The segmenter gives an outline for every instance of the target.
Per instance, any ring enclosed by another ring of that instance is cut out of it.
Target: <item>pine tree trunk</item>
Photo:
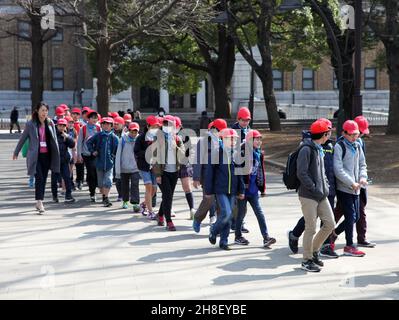
[[[389,110],[388,125],[386,133],[389,134],[399,134],[399,48],[393,44],[392,46],[386,46],[386,52],[388,69],[390,85],[390,93]]]
[[[32,90],[31,99],[31,106],[33,111],[37,104],[43,101],[44,82],[44,78],[43,74],[44,70],[43,45],[42,36],[41,32],[40,17],[31,19],[32,31],[32,36],[31,40],[32,54],[31,60],[32,64],[31,85]]]

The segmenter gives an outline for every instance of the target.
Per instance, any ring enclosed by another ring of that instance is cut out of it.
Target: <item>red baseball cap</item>
[[[67,122],[74,122],[73,118],[69,116],[66,116],[65,118]]]
[[[241,107],[238,112],[237,115],[237,119],[250,120],[251,120],[251,115],[250,110],[246,107]]]
[[[71,113],[81,114],[81,110],[79,108],[76,108],[72,109]]]
[[[219,134],[220,137],[223,138],[230,138],[234,137],[237,138],[239,137],[235,129],[228,128],[224,128],[226,129],[221,130]]]
[[[369,123],[367,119],[364,116],[360,115],[355,118],[354,121],[358,124],[359,130],[362,134],[368,134],[370,133],[369,128]]]
[[[131,130],[135,130],[139,131],[140,129],[140,127],[138,123],[134,122],[132,122],[131,124],[130,122],[128,129]]]
[[[343,126],[343,130],[349,134],[358,134],[360,133],[358,124],[354,121],[352,120],[348,120],[344,122]]]
[[[255,138],[262,137],[261,133],[257,130],[251,130],[247,133],[246,138],[247,141]]]
[[[317,120],[325,122],[325,124],[326,122],[328,126],[331,130],[333,126],[332,127],[332,122],[328,119],[324,118],[320,118]]]
[[[178,128],[178,129],[182,127],[182,122],[180,118],[181,117],[176,116],[174,117],[175,119],[176,128]]]
[[[215,119],[212,123],[212,127],[214,127],[220,131],[227,128],[227,123],[224,119],[218,118],[219,119]]]
[[[60,119],[57,121],[57,125],[67,125],[68,123],[69,122],[65,119]]]
[[[124,113],[123,119],[126,121],[132,121],[132,116],[130,114],[126,113],[125,115]]]
[[[325,121],[319,120],[317,120],[311,124],[310,130],[311,134],[317,134],[324,133],[330,131],[330,129],[328,125]]]
[[[85,105],[82,109],[82,113],[85,112],[90,112],[91,110],[91,108],[86,106]]]
[[[151,115],[146,118],[146,122],[149,126],[153,126],[155,125],[159,126],[161,125],[158,118],[156,116],[152,115]]]
[[[119,114],[116,112],[108,112],[108,116],[114,118],[119,117]]]
[[[113,119],[114,121],[114,123],[119,123],[117,124],[125,125],[125,120],[121,117],[118,116]]]
[[[90,109],[87,114],[88,117],[91,117],[89,116],[95,113],[98,117],[99,116],[98,112],[94,110],[92,110]]]
[[[213,121],[209,123],[208,126],[208,130],[210,130],[211,129],[213,125]]]
[[[60,116],[65,115],[65,109],[59,106],[59,107],[56,108],[55,112],[57,116]]]
[[[65,104],[61,104],[57,107],[63,108],[65,110],[69,110],[69,107]]]
[[[167,116],[164,116],[162,121],[165,122],[171,122],[173,125],[174,126],[176,127],[176,120],[174,116],[170,115],[165,115]]]
[[[113,119],[110,117],[104,117],[103,119],[102,117],[101,123],[108,123],[112,124],[114,123],[114,119]]]

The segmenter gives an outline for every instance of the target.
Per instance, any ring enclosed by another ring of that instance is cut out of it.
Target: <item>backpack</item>
[[[86,137],[87,131],[87,125],[85,125],[82,127],[83,133],[83,140],[84,142]],[[100,132],[101,131],[101,127],[97,125],[96,124],[96,128],[97,132]]]
[[[297,176],[297,160],[299,153],[302,148],[306,146],[311,148],[313,149],[311,146],[307,145],[302,145],[298,147],[296,151],[292,152],[288,157],[285,170],[283,173],[283,181],[288,190],[298,190],[298,189],[300,185],[300,181]]]

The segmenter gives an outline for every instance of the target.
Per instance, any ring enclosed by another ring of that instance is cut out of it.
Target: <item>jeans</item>
[[[101,170],[102,169],[97,169],[97,179],[98,187],[101,188],[111,189],[112,185],[113,170],[111,169],[107,171]]]
[[[247,197],[243,200],[238,200],[237,207],[238,205],[238,210],[236,220],[235,233],[235,237],[238,238],[242,236],[241,227],[242,229],[242,224],[246,214],[247,203],[249,202],[251,206],[258,221],[259,226],[261,233],[263,237],[268,237],[268,230],[267,228],[264,214],[259,202],[259,195],[255,195],[250,197]]]
[[[236,197],[232,195],[222,194],[216,194],[216,198],[217,204],[220,210],[216,223],[211,227],[211,233],[216,236],[216,235],[220,234],[220,240],[219,244],[220,246],[228,244],[228,237],[230,230],[231,224],[232,214],[235,198]]]
[[[136,173],[121,173],[121,189],[123,201],[125,202],[129,201],[129,195],[130,197],[130,202],[134,204],[139,204],[140,202],[139,182],[140,176],[138,172],[134,172]]]
[[[49,170],[51,165],[51,158],[49,154],[47,153],[39,153],[38,159],[36,167],[35,182],[35,200],[44,200],[45,188]]]
[[[178,172],[171,173],[166,171],[164,171],[162,175],[162,179],[161,184],[159,184],[162,194],[162,200],[158,214],[160,217],[165,216],[166,222],[172,222],[171,215],[172,204],[173,198],[174,193],[178,178]]]
[[[359,195],[350,194],[345,192],[337,191],[337,200],[341,207],[345,218],[343,222],[335,229],[335,233],[338,235],[345,231],[346,243],[347,246],[353,246],[353,233],[354,225],[359,219]]]
[[[93,156],[83,156],[84,162],[86,169],[87,177],[86,175],[86,180],[89,187],[90,196],[95,196],[95,192],[97,185],[97,175],[95,163],[95,157]]]
[[[300,238],[302,235],[305,229],[305,221],[303,216],[298,220],[297,224],[293,230],[293,234],[296,238]],[[333,211],[334,209],[334,202],[335,196],[330,196],[329,195],[328,200],[332,209]],[[329,241],[327,240],[326,240],[327,242]]]
[[[53,198],[57,198],[58,196],[58,183],[60,179],[64,180],[66,192],[65,195],[65,199],[69,199],[73,196],[71,195],[72,189],[72,183],[70,173],[69,164],[67,163],[61,163],[60,166],[60,173],[53,173],[52,171],[51,178],[51,189],[53,197]]]

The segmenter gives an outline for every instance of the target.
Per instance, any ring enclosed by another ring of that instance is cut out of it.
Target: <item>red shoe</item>
[[[170,231],[176,231],[176,229],[173,223],[174,222],[168,222],[167,225],[167,230]]]
[[[365,253],[357,249],[356,247],[352,246],[345,246],[344,249],[344,255],[349,256],[358,257],[362,257],[366,254]]]
[[[165,225],[164,218],[163,216],[158,216],[158,226],[164,226]]]

